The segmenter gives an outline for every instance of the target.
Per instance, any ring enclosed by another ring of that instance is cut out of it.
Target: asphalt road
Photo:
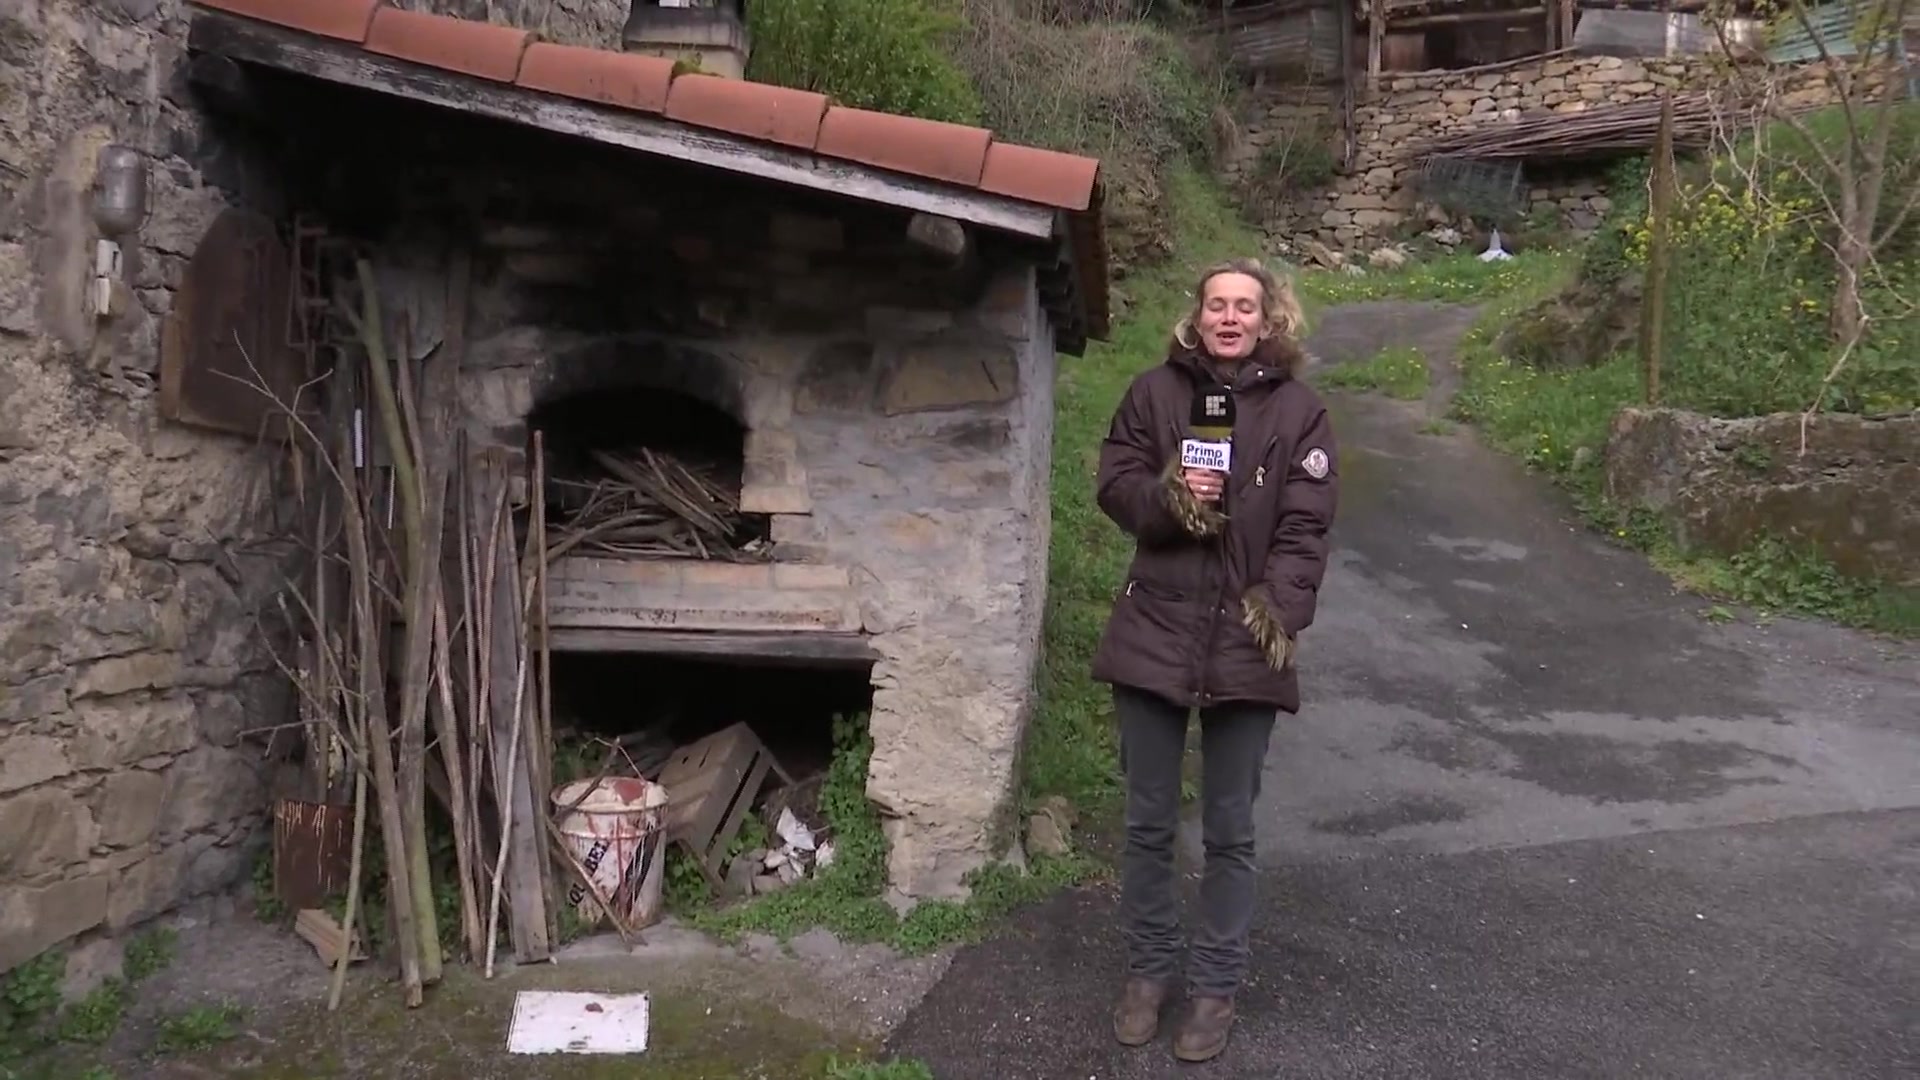
[[[1359,397],[1335,399],[1345,494],[1319,620],[1303,641],[1304,711],[1275,731],[1260,808],[1263,878],[1253,968],[1230,1049],[1208,1066],[1177,1066],[1165,1039],[1132,1052],[1112,1042],[1107,1011],[1123,970],[1110,893],[1081,889],[1023,915],[1004,936],[964,951],[893,1037],[893,1049],[925,1060],[942,1080],[1119,1080],[1195,1075],[1225,1078],[1709,1078],[1890,1080],[1920,1076],[1920,649],[1817,624],[1750,618],[1719,625],[1641,560],[1580,528],[1551,490],[1469,436],[1420,433],[1448,380],[1426,406]],[[1388,343],[1414,342],[1443,368],[1468,312],[1392,302],[1329,311],[1310,348],[1326,364],[1361,358]],[[1184,858],[1198,865],[1197,834],[1188,830]]]

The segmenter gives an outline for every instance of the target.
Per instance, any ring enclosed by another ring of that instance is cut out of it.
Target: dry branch
[[[706,470],[685,463],[671,455],[645,448],[624,455],[595,450],[590,457],[607,478],[591,481],[550,477],[546,483],[549,498],[564,511],[547,531],[547,560],[554,560],[575,549],[619,556],[690,557],[751,561],[765,557],[764,553],[735,547],[735,539],[746,522],[737,494]]]

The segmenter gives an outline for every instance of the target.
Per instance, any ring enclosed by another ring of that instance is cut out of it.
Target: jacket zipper
[[[1198,706],[1209,703],[1208,678],[1212,660],[1216,653],[1220,617],[1227,612],[1228,599],[1227,548],[1227,536],[1224,530],[1216,543],[1210,546],[1211,554],[1218,562],[1219,582],[1214,601],[1210,606],[1205,646],[1201,656],[1195,694]],[[1280,437],[1276,435],[1271,437],[1258,461],[1263,464],[1277,446]],[[1245,492],[1243,486],[1235,492]]]

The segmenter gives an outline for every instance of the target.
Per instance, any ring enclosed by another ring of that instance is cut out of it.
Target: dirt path
[[[1222,1079],[1799,1076],[1808,1080],[1920,1075],[1920,952],[1920,648],[1805,621],[1717,625],[1642,559],[1586,531],[1551,488],[1464,432],[1423,434],[1419,409],[1375,395],[1330,395],[1342,452],[1343,502],[1318,620],[1302,639],[1303,712],[1275,729],[1259,810],[1263,894],[1235,1043],[1205,1074]],[[1106,1014],[1123,966],[1111,894],[1082,890],[1027,914],[1006,938],[964,951],[894,1041],[946,1077],[1133,1079],[1182,1076],[1164,1042],[1132,1052],[1113,1044]],[[1360,359],[1390,344],[1416,344],[1443,375],[1471,312],[1436,304],[1363,304],[1326,311],[1308,348],[1328,364]]]

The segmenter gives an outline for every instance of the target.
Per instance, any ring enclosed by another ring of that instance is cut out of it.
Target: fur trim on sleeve
[[[1227,517],[1215,503],[1203,503],[1195,497],[1186,485],[1178,457],[1168,464],[1161,477],[1169,508],[1184,530],[1196,538],[1208,538],[1220,534],[1226,525]]]
[[[1263,652],[1270,666],[1276,671],[1284,671],[1294,662],[1296,646],[1294,640],[1287,635],[1270,603],[1258,585],[1244,593],[1242,600],[1243,622]]]

